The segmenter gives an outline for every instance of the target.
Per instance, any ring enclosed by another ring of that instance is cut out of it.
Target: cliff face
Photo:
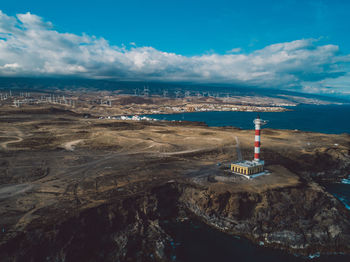
[[[60,217],[63,222],[47,224],[45,227],[39,226],[40,221],[34,221],[27,227],[26,231],[0,247],[0,255],[6,261],[170,261],[174,251],[171,244],[172,238],[161,225],[159,221],[172,221],[185,215],[195,215],[208,224],[228,233],[244,236],[256,242],[262,241],[267,245],[303,254],[318,252],[350,252],[350,217],[348,212],[336,199],[324,191],[318,185],[311,183],[304,184],[294,187],[269,190],[260,193],[238,192],[230,192],[218,193],[194,184],[173,182],[152,189],[146,194],[110,202],[97,207],[88,209],[68,218]],[[50,210],[45,210],[41,212],[50,212]]]
[[[195,187],[185,187],[180,198],[181,203],[192,212],[201,218],[207,223],[225,232],[244,236],[254,241],[284,249],[305,254],[316,252],[350,252],[350,217],[348,211],[332,196],[327,193],[320,187],[313,183],[296,186],[295,187],[270,190],[259,193],[249,193],[245,192],[235,193],[220,193],[212,192]]]
[[[158,222],[172,216],[174,211],[176,212],[176,205],[169,205],[168,201],[173,199],[168,192],[168,198],[164,198],[163,188],[159,188],[143,196],[137,196],[117,201],[86,210],[73,217],[66,218],[59,213],[57,219],[63,223],[52,223],[45,226],[38,226],[39,221],[32,222],[24,232],[0,247],[1,261],[31,261],[35,262],[46,261],[149,261],[167,261],[171,255],[172,250],[169,243],[171,238],[160,226]],[[49,208],[44,212],[50,212]]]

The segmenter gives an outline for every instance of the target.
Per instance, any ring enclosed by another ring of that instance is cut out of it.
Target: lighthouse
[[[265,120],[260,119],[260,118],[259,114],[256,119],[255,118],[253,122],[255,126],[255,136],[254,153],[254,161],[259,162],[260,160],[260,141],[261,126],[266,124],[268,122]]]
[[[267,120],[262,120],[259,115],[253,121],[255,128],[254,153],[254,159],[252,160],[247,160],[231,163],[231,171],[236,174],[242,175],[248,178],[253,178],[262,175],[266,173],[264,170],[264,162],[260,158],[261,134],[261,127],[266,124],[267,124]]]

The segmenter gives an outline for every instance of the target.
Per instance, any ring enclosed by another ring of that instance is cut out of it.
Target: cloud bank
[[[337,45],[319,45],[318,41],[313,39],[305,39],[270,45],[264,48],[247,54],[241,53],[241,49],[235,48],[223,55],[217,54],[207,54],[189,57],[178,54],[160,51],[152,47],[137,47],[133,45],[129,48],[110,45],[105,39],[83,34],[79,35],[59,32],[54,29],[52,24],[40,17],[30,13],[9,16],[0,11],[0,76],[73,76],[89,78],[107,78],[129,80],[146,80],[183,81],[211,83],[229,83],[251,85],[266,87],[298,88],[312,84],[313,88],[317,88],[317,83],[323,83],[328,79],[335,79],[349,75],[346,64],[350,62],[350,56],[341,54]]]

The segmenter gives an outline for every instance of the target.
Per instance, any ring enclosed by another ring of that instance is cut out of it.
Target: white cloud
[[[18,14],[17,16],[18,20],[23,24],[21,24],[24,28],[28,28],[31,29],[36,27],[39,28],[44,27],[50,28],[52,27],[52,23],[50,22],[44,22],[42,18],[33,14],[32,14],[29,12],[25,13],[27,14]]]
[[[242,51],[242,49],[240,48],[234,48],[232,49],[227,51],[227,53],[238,53]]]
[[[290,42],[274,44],[248,54],[242,54],[239,48],[232,49],[230,53],[223,55],[215,54],[207,54],[189,57],[173,53],[163,52],[151,47],[138,47],[132,42],[130,48],[114,46],[110,45],[105,39],[83,34],[79,35],[55,31],[50,22],[46,22],[40,17],[29,13],[19,14],[15,17],[8,16],[0,11],[0,75],[35,76],[77,76],[91,78],[113,78],[120,79],[181,81],[230,83],[285,88],[302,87],[304,83],[317,89],[317,83],[321,83],[328,79],[336,79],[348,73],[345,65],[350,62],[350,56],[340,54],[338,45],[320,45],[315,39],[303,39]]]
[[[5,68],[16,68],[21,67],[16,63],[12,64],[6,64],[2,67]]]

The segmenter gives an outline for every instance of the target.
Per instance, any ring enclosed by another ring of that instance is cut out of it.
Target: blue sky
[[[197,55],[207,52],[214,52],[223,53],[234,48],[240,48],[247,52],[264,47],[271,44],[307,38],[319,38],[328,43],[339,44],[343,52],[350,52],[350,21],[349,17],[350,1],[344,0],[336,0],[326,1],[314,0],[310,1],[306,0],[247,0],[243,1],[221,0],[210,1],[204,0],[135,0],[131,1],[101,0],[97,1],[93,0],[85,1],[74,0],[46,1],[11,0],[1,4],[2,11],[9,15],[30,12],[51,21],[58,31],[80,34],[84,32],[88,34],[103,37],[115,45],[127,44],[133,42],[140,46],[151,46],[164,51],[179,53],[185,55]]]
[[[348,16],[350,1],[305,0],[301,1],[293,0],[200,1],[195,0],[189,1],[178,0],[170,1],[117,1],[107,0],[91,1],[63,0],[59,1],[11,0],[1,4],[2,16],[0,23],[0,36],[5,42],[0,43],[0,73],[4,75],[76,75],[84,77],[139,79],[175,81],[218,82],[253,85],[290,89],[294,88],[308,92],[350,92],[349,84],[350,22]],[[38,56],[43,59],[34,64],[36,69],[29,69],[29,64],[17,60],[25,55],[30,62]],[[55,55],[47,39],[52,39],[51,45],[62,44]],[[39,54],[34,48],[37,43],[43,52]],[[70,56],[70,52],[78,54],[76,58]],[[265,65],[261,66],[261,60],[268,60]],[[105,59],[97,58],[98,53]],[[30,12],[29,16],[19,16]],[[1,44],[3,44],[3,55],[1,51]],[[21,33],[15,28],[22,28]],[[33,36],[33,41],[27,40]],[[9,55],[4,51],[14,53]],[[286,55],[289,59],[286,63]]]

